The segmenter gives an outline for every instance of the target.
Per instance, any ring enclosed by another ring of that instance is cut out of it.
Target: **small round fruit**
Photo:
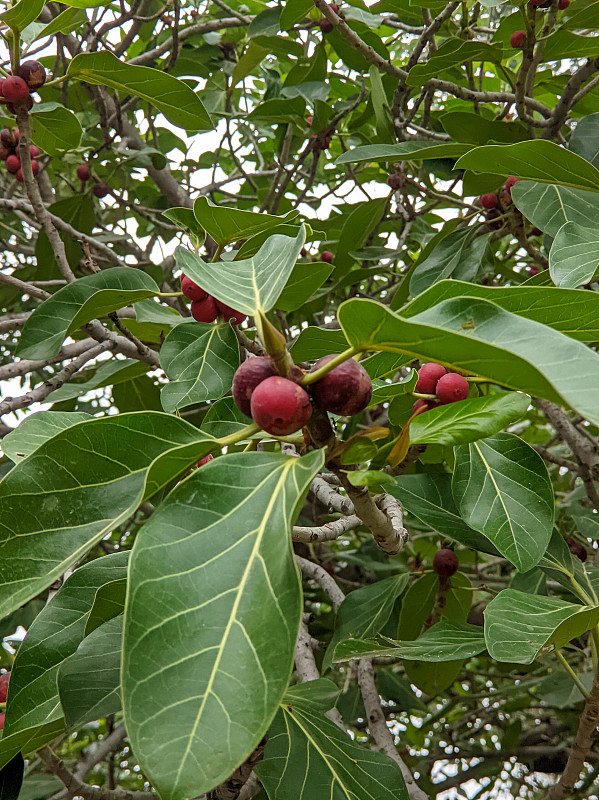
[[[323,18],[318,24],[320,29],[323,34],[327,34],[333,31],[334,25],[327,19]]]
[[[334,257],[332,252],[326,250],[321,253],[320,258],[322,262],[329,263],[333,263],[333,261]]]
[[[351,416],[359,413],[367,407],[371,399],[372,393],[372,381],[364,368],[359,362],[349,359],[330,371],[312,385],[312,394],[316,406],[326,411],[342,416]],[[314,372],[331,361],[336,356],[330,355],[319,359],[312,368],[310,372]]]
[[[33,159],[40,155],[40,151],[38,147],[37,146],[32,144],[29,148],[30,153],[30,157]]]
[[[424,394],[434,394],[438,382],[447,372],[446,368],[438,364],[432,362],[423,364],[418,373],[418,379],[415,388],[416,392]]]
[[[306,123],[308,127],[310,127],[313,121],[313,115],[309,115],[306,119]]]
[[[586,549],[583,545],[576,542],[572,540],[567,540],[567,541],[571,554],[575,556],[582,562],[585,563],[588,557],[588,553]]]
[[[198,468],[203,466],[213,460],[213,456],[212,454],[208,454],[200,460],[198,461],[197,466]]]
[[[27,83],[20,77],[15,76],[6,78],[2,81],[1,90],[3,97],[10,103],[19,103],[26,99],[29,95],[29,89]]]
[[[15,143],[12,133],[8,128],[5,128],[0,131],[0,141],[3,146],[7,148],[11,148],[14,147]]]
[[[514,185],[522,179],[514,176],[509,176],[504,185],[503,190],[507,196],[508,202],[511,203],[512,201],[511,191]]]
[[[560,10],[564,10],[568,8],[570,4],[570,0],[559,0],[558,5],[558,9]]]
[[[93,194],[100,199],[106,197],[111,191],[110,187],[106,183],[102,182],[98,182],[93,185],[92,190]]]
[[[21,167],[20,167],[15,175],[15,176],[18,182],[22,183],[24,182],[24,178]]]
[[[398,191],[402,186],[404,181],[401,175],[397,173],[391,173],[387,179],[387,183],[390,188],[394,191]]]
[[[221,302],[222,301],[215,300],[216,305],[219,312],[227,322],[231,320],[234,325],[240,324],[247,319],[247,315],[232,308]]]
[[[498,196],[494,193],[487,193],[482,195],[481,195],[479,199],[482,207],[488,210],[496,208],[498,204]]]
[[[0,675],[0,703],[5,703],[7,699],[7,695],[9,683],[10,681],[11,673],[12,672],[8,671]]]
[[[31,167],[34,177],[39,173],[39,164],[35,159],[31,159]]]
[[[0,729],[1,731],[4,727],[5,717],[5,712],[0,712]]]
[[[436,388],[436,394],[438,399],[441,404],[446,404],[464,400],[468,395],[469,389],[469,385],[466,379],[459,374],[450,372],[439,379]]]
[[[280,376],[274,376],[265,379],[255,388],[251,398],[251,415],[255,422],[265,431],[275,436],[287,436],[299,430],[306,424],[310,417],[312,409],[308,395],[301,386]]]
[[[30,91],[37,91],[43,86],[46,80],[46,70],[40,62],[34,60],[30,60],[21,64],[16,72],[18,76],[25,81]]]
[[[214,299],[209,295],[199,301],[192,301],[191,306],[191,312],[194,319],[199,322],[210,323],[215,321],[218,315],[218,311]]]
[[[87,181],[90,177],[90,173],[89,168],[87,164],[83,163],[78,166],[76,172],[78,178],[83,182]]]
[[[459,565],[458,559],[453,550],[447,549],[440,549],[435,555],[433,559],[433,571],[440,577],[448,578],[452,576],[457,572]]]
[[[515,31],[510,38],[510,44],[512,48],[517,49],[523,49],[526,39],[526,33],[523,31]]]
[[[527,273],[529,277],[533,277],[539,274],[541,270],[540,269],[537,265],[532,265],[527,268]]]
[[[276,376],[276,372],[273,368],[269,357],[258,356],[249,358],[240,365],[235,374],[233,381],[232,392],[234,400],[241,412],[251,418],[251,397],[256,387],[262,382],[268,378]]]
[[[181,275],[181,291],[186,298],[195,301],[201,301],[208,297],[208,293],[188,277],[184,275]]]
[[[6,160],[6,168],[8,172],[15,175],[21,166],[21,163],[19,157],[15,155],[9,155]]]

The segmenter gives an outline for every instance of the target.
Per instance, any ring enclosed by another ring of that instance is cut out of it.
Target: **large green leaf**
[[[94,598],[93,604],[87,619],[85,631],[85,637],[89,636],[94,630],[115,617],[124,613],[127,583],[127,579],[123,578],[108,582],[99,587]]]
[[[57,735],[56,731],[64,728],[63,713],[59,699],[56,681],[60,664],[75,652],[85,634],[86,621],[98,587],[104,583],[126,575],[128,552],[114,554],[92,561],[78,569],[65,583],[32,623],[24,640],[18,651],[12,671],[3,737],[0,741],[0,764],[4,764],[14,751],[15,746],[27,753],[33,739],[46,733],[48,741]]]
[[[488,287],[456,281],[442,281],[432,287],[402,309],[402,314],[407,317],[411,317],[445,300],[456,297],[477,297],[491,302],[509,312],[543,324],[578,340],[593,342],[599,339],[599,294],[592,292],[543,286]]]
[[[570,137],[568,144],[568,148],[591,163],[596,167],[599,167],[599,113],[594,113],[582,118],[578,120],[573,132]]]
[[[333,264],[322,262],[303,263],[299,262],[295,267],[288,280],[276,303],[276,308],[285,311],[295,311],[305,304],[310,298],[325,282],[333,270]]]
[[[403,352],[417,358],[436,361],[453,368],[462,369],[514,389],[568,404],[588,419],[599,424],[599,355],[583,345],[548,327],[508,312],[484,300],[471,298],[458,298],[442,302],[406,320],[375,301],[358,299],[346,301],[339,307],[338,318],[348,341],[357,348]]]
[[[386,197],[382,197],[353,205],[346,208],[334,260],[336,274],[348,271],[356,261],[353,253],[364,245],[383,217],[388,201]]]
[[[82,135],[82,127],[77,117],[62,105],[46,103],[32,111],[30,118],[32,131],[32,140],[42,151],[53,157],[57,157],[63,152],[79,147]]]
[[[486,648],[483,632],[479,625],[457,624],[441,621],[431,627],[415,640],[402,642],[384,637],[372,640],[362,639],[347,639],[336,645],[334,658],[336,662],[362,658],[388,657],[409,660],[422,660],[432,662],[442,662],[468,658],[483,652]]]
[[[230,454],[209,463],[178,486],[152,516],[138,536],[132,552],[124,638],[123,671],[123,700],[129,737],[135,755],[161,795],[176,800],[200,794],[218,785],[250,754],[265,733],[286,688],[292,670],[294,649],[301,613],[301,590],[290,544],[290,524],[310,482],[323,463],[323,452],[318,450],[300,459],[265,453]]]
[[[453,495],[462,517],[473,528],[481,532],[495,545],[502,555],[511,561],[520,572],[525,572],[538,564],[546,549],[552,534],[554,514],[554,502],[552,486],[543,459],[531,446],[513,434],[501,433],[469,445],[458,446],[455,450],[455,464],[452,485]]]
[[[326,355],[337,354],[348,348],[348,343],[342,331],[333,329],[323,329],[312,326],[308,326],[302,330],[291,348],[295,362],[310,361],[314,361]]]
[[[335,163],[339,165],[350,163],[355,163],[367,161],[394,161],[432,159],[458,157],[472,149],[472,145],[453,143],[432,144],[427,140],[403,142],[398,144],[377,144],[360,146],[347,151],[337,158]]]
[[[385,486],[387,492],[398,498],[407,511],[428,526],[442,535],[473,549],[497,555],[499,554],[497,550],[486,537],[469,527],[460,516],[451,491],[451,477],[448,473],[430,474],[421,474],[403,475],[396,478],[394,484]]]
[[[401,573],[356,590],[348,594],[339,607],[336,620],[335,630],[326,652],[323,662],[323,669],[330,667],[333,661],[333,657],[337,644],[351,636],[365,638],[379,634],[391,615],[396,599],[406,590],[409,580],[408,573]]]
[[[159,288],[151,277],[140,270],[116,267],[79,279],[75,282],[63,287],[39,306],[26,321],[17,348],[17,355],[22,358],[33,358],[41,360],[51,358],[59,352],[63,342],[67,335],[97,316],[102,316],[139,300],[153,296],[159,292]]]
[[[233,207],[221,206],[215,204],[205,196],[199,196],[194,203],[193,212],[198,223],[214,240],[217,244],[221,246],[250,237],[292,220],[297,217],[297,211],[291,211],[283,216],[276,216],[237,209]]]
[[[497,64],[501,63],[503,53],[501,44],[492,44],[482,41],[473,41],[461,38],[447,38],[431,56],[424,61],[413,66],[409,73],[406,82],[408,86],[417,87],[424,85],[427,81],[438,76],[453,67],[474,61],[489,61]]]
[[[590,190],[599,192],[599,171],[587,161],[574,153],[546,139],[536,139],[507,145],[490,145],[474,148],[460,158],[456,165],[457,168],[501,175],[511,175],[548,184],[557,184],[579,189]]]
[[[165,411],[170,412],[190,405],[220,398],[230,390],[235,372],[239,364],[239,347],[235,333],[230,324],[206,324],[193,321],[186,324],[176,326],[168,335],[160,351],[160,363],[170,381],[161,389],[161,401]]]
[[[41,12],[45,4],[44,0],[20,0],[11,7],[2,13],[0,17],[4,23],[14,30],[20,31],[37,18]]]
[[[581,226],[574,222],[568,222],[561,227],[556,235],[549,254],[549,267],[551,277],[556,286],[567,288],[575,288],[590,281],[593,277],[599,265],[599,237],[595,229]]]
[[[67,75],[90,84],[105,86],[118,90],[122,96],[133,95],[152,105],[159,111],[173,124],[193,132],[210,130],[214,127],[209,115],[197,94],[185,83],[166,72],[153,68],[128,64],[120,60],[107,50],[99,52],[78,54],[69,64]]]
[[[2,438],[2,452],[15,463],[28,456],[47,440],[63,430],[78,422],[85,420],[92,419],[91,415],[81,412],[59,412],[48,411],[32,414],[27,417],[11,432]]]
[[[235,309],[249,315],[257,315],[259,311],[266,312],[273,308],[291,273],[305,241],[305,231],[303,225],[297,236],[292,238],[276,234],[268,238],[253,258],[241,260],[207,263],[198,256],[183,248],[179,248],[176,253],[177,266],[189,277],[211,295]]]
[[[141,503],[215,447],[213,439],[182,419],[157,412],[140,412],[83,421],[59,433],[14,467],[0,484],[0,618],[38,594],[88,551],[92,545],[124,521]]]
[[[520,181],[512,189],[511,194],[515,205],[533,225],[537,227],[550,236],[555,236],[562,225],[569,221],[588,227],[594,227],[599,211],[599,196],[596,192],[570,188],[565,186],[527,181]]]
[[[384,754],[359,745],[350,739],[332,722],[325,716],[328,704],[322,701],[320,684],[328,681],[314,681],[289,688],[279,711],[271,727],[263,760],[255,770],[267,791],[269,800],[314,800],[324,797],[339,800],[408,800],[408,794],[399,767]]]
[[[87,16],[82,9],[74,8],[68,8],[59,14],[50,22],[42,28],[35,38],[36,41],[45,37],[51,36],[57,33],[62,33],[67,34],[84,24],[87,20]]]
[[[451,233],[443,239],[439,243],[426,258],[418,263],[411,276],[410,283],[410,291],[413,296],[420,294],[438,281],[449,278],[466,281],[472,280],[476,275],[480,267],[487,244],[487,236],[480,236],[473,240],[474,231],[470,228],[465,228]]]
[[[525,414],[530,402],[530,396],[520,393],[503,393],[474,398],[437,407],[419,415],[410,425],[410,443],[434,443],[448,446],[472,442],[496,433]]]
[[[145,374],[149,368],[148,364],[131,359],[112,358],[99,364],[92,371],[92,376],[81,381],[71,380],[60,388],[51,393],[49,402],[58,403],[78,397],[92,390],[109,386],[113,387],[119,384],[131,381]],[[81,373],[84,378],[90,371],[86,371]]]
[[[491,657],[500,662],[529,664],[542,652],[562,647],[569,641],[595,626],[599,621],[599,606],[590,607],[573,604],[556,597],[547,597],[521,592],[511,589],[504,589],[486,606],[484,630],[487,647]]]
[[[120,676],[121,644],[123,628],[123,615],[116,616],[97,628],[82,640],[74,653],[59,666],[57,679],[59,695],[67,727],[75,728],[86,723],[119,711],[121,707],[120,690]]]

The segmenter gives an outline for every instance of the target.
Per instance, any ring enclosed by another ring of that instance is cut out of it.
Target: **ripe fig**
[[[38,91],[44,84],[46,80],[46,70],[40,62],[34,60],[30,60],[21,64],[16,72],[18,76],[25,81],[30,91]]]
[[[570,4],[570,0],[559,0],[558,5],[558,9],[560,10],[564,10],[568,8]]]
[[[323,34],[328,34],[333,30],[334,26],[327,18],[322,18],[318,24],[320,29]]]
[[[307,422],[310,417],[312,409],[308,395],[301,386],[280,376],[274,376],[265,379],[255,389],[251,397],[251,415],[255,422],[265,431],[275,436],[287,436],[301,429]]]
[[[6,168],[8,172],[15,175],[20,168],[21,164],[19,157],[15,155],[9,155],[6,160]]]
[[[240,365],[235,374],[233,381],[232,391],[235,402],[238,407],[246,416],[251,417],[251,398],[255,389],[260,383],[268,378],[276,376],[276,372],[273,368],[269,358],[262,356],[258,356],[249,358]]]
[[[0,86],[0,90],[4,98],[10,103],[19,103],[26,99],[29,95],[29,89],[27,84],[21,77],[13,76],[14,77],[5,78]]]
[[[201,301],[208,297],[208,293],[188,277],[182,274],[180,279],[182,292],[185,297],[193,301]]]
[[[588,555],[586,548],[582,545],[569,538],[566,541],[566,542],[572,555],[576,556],[582,563],[586,562]]]
[[[326,263],[333,263],[333,261],[334,257],[332,252],[326,250],[321,253],[320,257],[321,261],[322,261]]]
[[[436,388],[436,394],[441,404],[447,404],[463,400],[468,396],[469,388],[469,384],[464,377],[456,373],[450,372],[439,379]]]
[[[197,466],[198,468],[203,466],[213,460],[213,454],[209,454],[204,457],[198,461]]]
[[[110,187],[106,183],[102,182],[98,182],[93,185],[92,190],[93,194],[100,199],[106,197],[111,191]]]
[[[418,379],[415,388],[416,392],[424,394],[434,394],[438,382],[447,372],[446,368],[436,363],[431,362],[423,364],[418,372]]]
[[[76,172],[78,178],[83,182],[87,181],[90,177],[90,173],[89,168],[87,164],[83,163],[78,166]]]
[[[219,312],[224,318],[227,321],[232,321],[234,325],[240,324],[247,319],[248,316],[228,306],[220,301],[215,300],[216,305]]]
[[[459,561],[453,550],[447,549],[440,549],[435,555],[433,559],[433,571],[440,577],[448,578],[455,574],[459,566]]]
[[[316,406],[324,410],[343,416],[351,416],[359,413],[367,407],[372,395],[372,381],[363,366],[353,359],[349,359],[335,368],[311,385],[311,392]],[[310,372],[315,372],[336,356],[330,355],[319,359],[312,368]]]
[[[191,306],[191,312],[194,319],[199,322],[210,323],[215,321],[218,315],[218,311],[214,300],[209,294],[205,298],[199,301],[192,301]]]
[[[15,141],[13,137],[12,132],[7,128],[5,128],[0,131],[0,143],[5,147],[10,149],[15,146]]]
[[[480,196],[479,200],[482,207],[488,210],[492,209],[497,207],[498,203],[498,196],[494,193],[487,193]]]
[[[0,675],[0,703],[5,703],[7,699],[7,695],[9,683],[10,681],[11,673],[12,672],[8,671]]]
[[[390,188],[394,191],[398,191],[402,186],[404,182],[402,175],[398,173],[391,173],[387,179],[387,183]]]
[[[510,44],[512,48],[517,49],[523,49],[526,39],[526,33],[523,31],[515,31],[510,38]]]
[[[38,147],[37,146],[32,144],[29,148],[30,153],[30,157],[33,159],[40,155],[40,151]]]
[[[504,204],[506,199],[508,204],[512,203],[511,188],[522,179],[514,176],[509,176],[506,181],[502,190],[505,196]]]

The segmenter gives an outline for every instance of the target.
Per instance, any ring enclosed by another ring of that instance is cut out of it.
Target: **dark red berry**
[[[40,62],[34,60],[30,60],[21,64],[16,72],[18,76],[25,81],[30,91],[37,91],[43,86],[46,80],[46,70]]]
[[[387,179],[387,183],[390,188],[394,191],[398,191],[403,185],[404,181],[402,176],[398,173],[391,173]]]
[[[302,387],[291,381],[279,376],[275,376],[264,379],[255,389],[251,398],[251,415],[255,422],[265,431],[275,436],[287,436],[301,429],[307,422],[310,417],[312,409],[308,395]]]
[[[8,172],[15,175],[21,166],[21,163],[19,157],[15,155],[9,155],[6,160],[6,168]]]
[[[262,356],[249,358],[240,365],[235,374],[233,381],[232,392],[235,403],[245,416],[251,417],[251,398],[254,391],[260,383],[270,377],[274,377],[277,373],[273,368],[269,358]]]
[[[338,5],[334,2],[329,4],[330,9],[335,13],[338,14],[340,9]]]
[[[4,128],[0,133],[0,141],[3,146],[7,148],[12,148],[15,144],[15,140],[11,132],[8,128]]]
[[[26,99],[29,95],[29,89],[27,84],[21,77],[15,76],[3,79],[1,86],[2,95],[10,104],[19,103]]]
[[[220,301],[215,300],[216,305],[220,315],[222,315],[227,322],[232,321],[234,325],[240,324],[247,319],[248,316],[228,306]]]
[[[530,277],[534,277],[540,273],[540,268],[536,265],[532,265],[527,268],[527,273]]]
[[[416,392],[424,394],[434,394],[439,379],[445,375],[447,371],[445,367],[432,362],[423,364],[418,373],[418,379],[415,388]]]
[[[195,301],[201,301],[208,297],[208,293],[188,277],[182,274],[181,277],[181,291],[186,298]]]
[[[433,559],[433,571],[440,577],[449,578],[457,572],[459,565],[458,559],[453,550],[447,549],[440,549],[435,555]]]
[[[508,204],[512,202],[511,190],[514,185],[522,179],[514,176],[509,176],[504,184],[503,191],[507,199]]]
[[[566,539],[570,551],[572,555],[576,556],[580,561],[584,563],[588,557],[588,552],[584,546],[570,539]]]
[[[15,175],[15,176],[18,182],[22,183],[24,182],[24,178],[21,167],[20,167]]]
[[[1,731],[4,727],[5,719],[5,712],[0,712],[0,729]]]
[[[510,38],[510,44],[512,48],[517,49],[523,49],[526,39],[526,33],[523,31],[515,31]]]
[[[328,19],[323,18],[318,24],[320,29],[323,34],[328,34],[333,30],[334,26]]]
[[[558,9],[560,10],[564,10],[568,8],[570,4],[570,0],[559,0],[558,5]]]
[[[482,207],[488,210],[496,208],[498,204],[498,196],[494,193],[489,193],[481,195],[479,199]]]
[[[11,673],[12,672],[8,671],[0,675],[0,703],[5,703],[7,699],[7,695],[9,683],[10,681]]]
[[[306,118],[306,123],[308,127],[310,127],[313,121],[313,117],[314,116],[310,115]]]
[[[326,411],[342,416],[351,416],[359,413],[367,407],[371,399],[372,393],[372,381],[363,366],[353,359],[349,359],[333,369],[313,384],[310,389],[316,406]],[[311,369],[313,373],[331,361],[336,356],[330,355],[318,360]]]
[[[191,312],[194,319],[199,322],[210,323],[215,321],[218,315],[218,311],[214,299],[209,295],[199,301],[192,301],[191,306]]]
[[[83,163],[78,166],[76,172],[78,178],[83,182],[87,181],[90,177],[90,173],[89,168],[87,164]]]
[[[197,466],[198,468],[203,466],[213,460],[213,454],[209,454],[197,462]]]
[[[38,175],[39,169],[39,164],[35,159],[31,159],[31,168],[34,176]]]
[[[441,404],[447,404],[463,400],[468,396],[469,388],[469,384],[464,377],[456,373],[450,372],[440,378],[436,387],[436,394],[438,399]]]
[[[332,252],[326,250],[321,253],[320,257],[321,261],[325,262],[326,263],[333,263],[333,261],[334,257]]]
[[[105,197],[110,194],[111,190],[107,184],[103,182],[98,182],[93,185],[92,190],[93,194],[100,199]]]
[[[33,159],[40,155],[40,151],[38,147],[37,146],[32,144],[29,148],[30,153],[30,157]]]

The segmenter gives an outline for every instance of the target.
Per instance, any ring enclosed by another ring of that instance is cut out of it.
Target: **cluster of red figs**
[[[333,30],[334,26],[329,20],[323,17],[319,22],[318,25],[320,29],[323,34],[328,34]],[[339,16],[343,16],[338,5],[334,2],[329,4],[330,9]]]
[[[335,367],[318,380],[304,388],[299,383],[279,375],[268,356],[256,356],[248,359],[241,364],[235,375],[233,383],[233,397],[241,412],[252,419],[265,431],[274,436],[286,436],[296,432],[306,425],[312,413],[313,407],[342,416],[352,416],[358,414],[368,406],[372,395],[372,383],[364,367],[355,360],[350,359]],[[337,356],[330,355],[317,360],[310,371],[314,373]],[[304,371],[297,369],[298,380],[302,379]]]
[[[34,105],[31,96],[31,92],[38,91],[44,84],[46,80],[46,70],[39,61],[29,60],[19,65],[15,75],[10,75],[0,81],[0,94],[8,112],[15,115],[18,106],[25,103],[28,110]]]
[[[514,185],[522,179],[514,176],[509,176],[498,193],[490,192],[479,196],[479,203],[486,212],[486,218],[492,230],[496,230],[502,227],[502,223],[500,219],[503,213],[513,203],[511,191]]]
[[[219,316],[223,317],[227,322],[230,321],[236,326],[245,320],[247,316],[235,310],[216,299],[185,275],[181,275],[181,290],[184,296],[191,301],[191,312],[194,319],[199,322],[210,323],[216,321]]]
[[[419,398],[415,403],[413,409],[415,413],[422,413],[437,406],[458,402],[467,398],[469,390],[469,382],[461,375],[454,372],[448,372],[446,368],[438,363],[424,363],[418,372],[418,378],[415,388],[416,393],[436,396],[429,398]]]
[[[449,578],[457,572],[459,565],[458,559],[454,551],[447,548],[437,550],[433,558],[433,571],[441,578]]]
[[[7,172],[15,176],[16,180],[22,183],[24,179],[22,174],[21,163],[18,147],[19,137],[19,132],[18,128],[11,129],[5,128],[0,131],[0,160],[4,161],[6,166]],[[40,152],[36,145],[30,145],[31,164],[33,175],[36,176],[39,171],[39,164],[36,159]]]
[[[111,188],[104,182],[95,182],[92,187],[92,193],[97,197],[101,199],[105,197],[111,193]],[[76,172],[77,177],[81,182],[82,186],[91,178],[91,173],[87,163],[82,163],[77,167]]]
[[[11,673],[10,671],[3,673],[0,677],[0,703],[6,703],[8,689]],[[5,713],[3,710],[0,714],[0,730],[2,730],[4,726],[5,717]]]
[[[567,544],[571,554],[577,557],[581,562],[585,562],[588,557],[588,553],[585,547],[581,544],[577,542],[570,538],[566,538],[566,544]]]
[[[510,38],[510,44],[513,49],[523,49],[526,41],[526,33],[523,31],[515,31]],[[528,5],[530,8],[541,9],[548,9],[552,4],[553,0],[529,0]],[[568,8],[570,4],[570,0],[559,0],[558,5],[558,10],[564,10]]]

